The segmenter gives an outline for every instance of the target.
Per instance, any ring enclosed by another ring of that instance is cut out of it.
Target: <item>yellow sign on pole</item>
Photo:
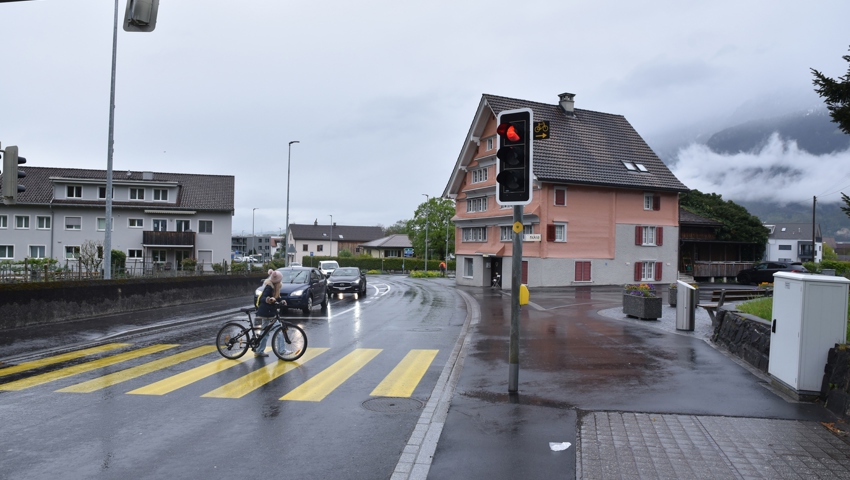
[[[521,222],[515,222],[513,225],[513,231],[518,234],[522,232],[523,230],[523,226]]]

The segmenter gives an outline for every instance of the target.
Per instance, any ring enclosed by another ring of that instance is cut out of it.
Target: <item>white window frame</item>
[[[15,215],[15,229],[30,229],[30,215]]]
[[[153,201],[163,202],[167,202],[168,200],[168,189],[153,189]]]
[[[567,187],[563,186],[559,187],[555,187],[553,193],[553,205],[556,206],[566,206],[567,204]],[[560,190],[564,192],[564,202],[562,205],[557,203],[557,194]]]
[[[504,242],[508,242],[512,241],[512,234],[513,236],[512,226],[507,225],[509,226],[500,226],[500,241]]]
[[[2,254],[0,254],[0,259],[14,259],[14,245],[0,245],[0,252],[2,252]]]
[[[52,218],[49,216],[36,216],[36,228],[40,230],[47,230],[51,229],[52,222]]]
[[[487,181],[489,176],[489,171],[488,167],[482,167],[471,170],[470,174],[471,176],[471,183],[475,184],[476,183],[482,183]]]
[[[128,228],[144,228],[144,218],[129,218],[128,221]]]
[[[487,227],[467,227],[462,229],[462,242],[470,242],[481,243],[487,241]]]
[[[46,246],[44,245],[29,245],[29,257],[31,258],[35,258],[39,259],[46,258]],[[33,255],[33,248],[41,249],[40,250],[36,255]]]
[[[70,259],[79,260],[80,256],[81,248],[79,245],[66,245],[64,248],[64,259]]]
[[[66,198],[82,198],[82,193],[83,187],[80,185],[66,185]]]
[[[654,197],[653,193],[644,192],[644,210],[653,210]]]
[[[490,137],[486,139],[486,151],[494,150],[495,146],[495,137]]]
[[[153,219],[152,222],[152,227],[153,231],[169,231],[167,230],[168,220],[166,219]],[[157,225],[164,225],[164,229],[157,230]]]
[[[129,260],[138,261],[143,260],[143,258],[144,254],[143,249],[128,249],[127,252],[127,259]],[[135,254],[138,253],[138,255]]]
[[[102,186],[98,188],[98,198],[101,199],[106,199],[106,186]],[[114,188],[113,186],[112,193],[112,197],[114,200]]]
[[[485,212],[488,207],[488,197],[476,197],[467,199],[467,213],[481,212]]]
[[[642,226],[641,230],[642,234],[642,246],[656,246],[657,239],[656,230],[656,226]]]
[[[82,229],[82,217],[78,216],[68,216],[64,217],[64,229],[70,231],[81,231]],[[79,219],[79,223],[76,228],[69,228],[68,220],[70,219]]]
[[[643,261],[641,267],[642,265],[642,270],[641,274],[642,276],[641,281],[655,281],[655,275],[656,261]]]
[[[153,263],[163,264],[167,262],[168,254],[167,249],[151,249],[151,258]]]
[[[0,229],[8,229],[8,215],[0,215]]]
[[[143,188],[131,188],[129,189],[129,193],[128,195],[130,200],[145,200],[145,189]]]
[[[96,223],[96,227],[97,231],[105,231],[106,229],[106,218],[104,217],[98,217]],[[115,223],[114,221],[114,217],[113,216],[112,225],[112,230],[110,231],[114,231],[114,227]]]
[[[474,259],[468,257],[464,259],[464,272],[463,274],[465,278],[473,278],[474,274]]]
[[[180,232],[190,232],[191,230],[191,221],[187,219],[179,219],[175,220],[175,231]],[[184,229],[181,230],[180,224],[181,226],[182,224],[186,225]]]
[[[567,222],[554,222],[555,230],[555,242],[566,243],[567,241]]]
[[[198,220],[198,233],[201,234],[212,234],[213,232],[213,220]],[[209,231],[205,231],[204,227],[208,222],[209,227]]]

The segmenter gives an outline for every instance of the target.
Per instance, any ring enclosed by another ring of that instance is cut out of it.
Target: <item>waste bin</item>
[[[676,324],[676,330],[694,331],[695,325],[695,312],[698,296],[698,289],[689,284],[681,281],[677,281]]]

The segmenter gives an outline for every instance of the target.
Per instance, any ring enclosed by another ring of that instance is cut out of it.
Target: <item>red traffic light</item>
[[[506,137],[509,141],[514,142],[520,141],[521,139],[520,133],[514,125],[507,123],[501,123],[497,128],[497,134],[501,136]]]

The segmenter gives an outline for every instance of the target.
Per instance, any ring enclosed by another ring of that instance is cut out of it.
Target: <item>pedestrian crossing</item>
[[[185,350],[176,344],[158,344],[138,348],[126,343],[113,343],[0,368],[0,391],[19,391],[56,382],[67,382],[82,374],[100,374],[92,378],[58,388],[55,393],[90,393],[106,389],[127,389],[123,393],[142,396],[163,396],[208,379],[222,378],[222,385],[201,395],[202,398],[233,399],[242,398],[292,372],[300,371],[305,375],[304,365],[329,355],[330,348],[310,347],[299,360],[291,362],[278,361],[272,353],[263,363],[249,353],[237,360],[220,358],[214,345],[206,345]],[[386,360],[393,361],[392,355],[402,355],[375,348],[358,348],[346,353],[336,361],[318,371],[310,368],[308,377],[295,387],[287,383],[287,390],[280,401],[320,402],[365,369],[371,366],[378,370],[388,369]],[[412,349],[406,353],[382,379],[364,388],[371,396],[412,397],[440,350]],[[115,371],[124,362],[136,361],[153,356],[162,357]],[[224,372],[239,366],[240,377],[236,378]],[[196,366],[198,358],[211,357],[207,362]],[[3,383],[4,378],[12,375],[20,377]],[[145,378],[151,379],[150,383],[138,386]],[[62,367],[63,362],[81,362]],[[53,367],[59,367],[45,372],[40,370]],[[359,387],[365,383],[361,381],[354,383]],[[383,362],[372,362],[377,358],[382,358]],[[162,379],[162,371],[170,374]],[[133,386],[123,386],[132,380]],[[247,366],[251,372],[244,373]],[[176,373],[182,367],[187,368]]]

